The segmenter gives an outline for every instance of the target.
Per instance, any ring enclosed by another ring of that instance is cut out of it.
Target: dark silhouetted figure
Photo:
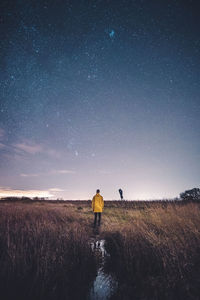
[[[121,200],[123,200],[123,193],[122,189],[119,189],[119,192]]]
[[[96,195],[93,197],[92,202],[92,209],[94,213],[94,228],[96,227],[97,219],[98,216],[98,226],[100,226],[101,220],[101,214],[103,210],[104,204],[103,198],[100,194],[100,190],[98,189],[97,188]]]

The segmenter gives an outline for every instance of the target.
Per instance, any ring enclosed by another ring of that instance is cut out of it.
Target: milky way
[[[197,1],[164,1],[158,4],[148,0],[134,1],[105,1],[101,0],[87,1],[8,1],[2,0],[1,5],[0,25],[1,29],[0,52],[0,195],[21,194],[45,195],[53,198],[78,199],[89,199],[96,189],[100,188],[106,199],[119,199],[118,189],[122,188],[126,199],[144,199],[174,197],[186,189],[199,186],[200,174],[199,162],[200,154],[200,26]]]

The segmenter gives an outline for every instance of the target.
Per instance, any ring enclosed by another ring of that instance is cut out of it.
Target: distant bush
[[[27,201],[32,201],[32,199],[28,197],[5,197],[1,198],[1,201],[9,201],[7,202],[12,201],[12,202],[19,201],[24,201],[29,202]]]
[[[180,198],[183,200],[200,200],[200,189],[198,188],[194,188],[190,190],[187,190],[184,192],[180,194]]]

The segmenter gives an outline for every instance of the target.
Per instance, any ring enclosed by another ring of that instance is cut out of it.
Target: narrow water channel
[[[108,259],[108,255],[105,249],[105,240],[101,239],[97,240],[94,239],[90,244],[92,249],[98,257],[99,264],[96,278],[93,283],[89,296],[89,300],[104,300],[109,299],[113,292],[116,288],[117,287],[117,283],[110,274],[106,274],[104,270],[105,262],[106,264],[106,259]]]

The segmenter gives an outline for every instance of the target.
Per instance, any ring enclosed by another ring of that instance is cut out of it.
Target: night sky
[[[198,1],[188,0],[151,1],[147,0],[112,0],[35,1],[23,0],[9,1],[2,0],[0,6],[0,196],[18,195],[43,196],[67,199],[90,199],[98,187],[105,199],[119,199],[118,189],[123,188],[125,199],[158,199],[175,197],[188,188],[199,187],[200,179],[200,23]]]

